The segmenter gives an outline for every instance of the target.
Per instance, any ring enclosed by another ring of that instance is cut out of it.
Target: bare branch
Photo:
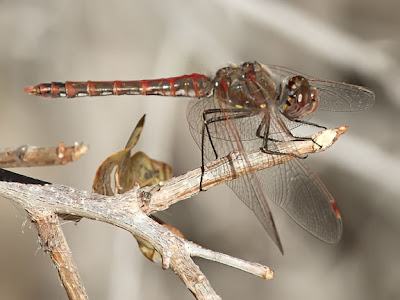
[[[45,166],[50,165],[62,165],[76,160],[88,151],[88,146],[82,143],[76,143],[72,146],[66,148],[63,142],[60,142],[58,147],[38,147],[25,145],[17,148],[9,148],[0,151],[0,167],[4,168],[17,167]]]
[[[120,227],[149,242],[161,255],[163,268],[170,268],[184,281],[186,285],[198,299],[220,299],[212,288],[205,276],[194,263],[186,252],[185,241],[172,233],[146,215],[139,209],[137,193],[137,188],[132,192],[133,198],[125,197],[124,200],[121,194],[114,197],[109,197],[83,191],[78,191],[71,188],[59,185],[48,185],[42,186],[16,183],[12,182],[0,182],[0,194],[14,201],[25,209],[31,215],[37,214],[36,210],[40,208],[44,212],[50,213],[51,211],[64,214],[76,215],[105,222]]]
[[[257,150],[247,154],[247,158],[251,166],[247,165],[238,152],[233,152],[229,155],[213,162],[205,167],[205,173],[203,179],[203,190],[250,173],[281,164],[294,158],[288,155],[275,155],[273,159],[268,155],[261,151]],[[161,210],[164,210],[173,204],[184,199],[191,197],[199,192],[199,185],[201,173],[201,169],[197,169],[180,176],[179,176],[160,184],[156,187],[144,188],[140,190],[148,193],[152,200],[144,203],[142,209],[146,214],[151,214]],[[338,128],[325,130],[315,134],[312,138],[315,142],[309,140],[305,141],[287,142],[276,143],[277,151],[284,153],[293,153],[300,156],[324,151],[328,148],[343,134],[347,131],[348,126],[343,126]]]
[[[196,169],[178,177],[173,178],[155,186],[142,188],[136,187],[124,194],[118,194],[112,197],[76,190],[62,185],[34,185],[0,181],[0,194],[14,201],[25,209],[30,215],[34,215],[41,211],[48,216],[53,213],[74,215],[104,222],[120,227],[151,244],[162,257],[162,268],[171,268],[184,282],[197,299],[220,299],[204,275],[194,263],[190,256],[198,256],[232,266],[268,280],[274,273],[267,267],[237,259],[201,248],[177,236],[153,220],[147,215],[167,208],[178,201],[189,198],[199,192],[201,169]],[[252,172],[283,163],[293,158],[288,155],[276,155],[273,160],[269,154],[258,151],[248,153],[246,161],[237,151],[206,166],[204,176],[203,187],[208,188],[239,177]],[[303,155],[323,151],[330,147],[347,129],[347,125],[339,128],[325,130],[313,136],[313,140],[277,143],[278,150],[284,152],[293,152],[298,155]]]

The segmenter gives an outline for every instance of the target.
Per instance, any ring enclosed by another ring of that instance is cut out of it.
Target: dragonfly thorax
[[[220,102],[232,108],[255,111],[255,113],[266,108],[270,101],[275,101],[275,94],[276,86],[271,77],[265,71],[260,64],[255,62],[253,63],[246,62],[241,66],[232,66],[220,69],[217,73],[214,82],[214,88]]]

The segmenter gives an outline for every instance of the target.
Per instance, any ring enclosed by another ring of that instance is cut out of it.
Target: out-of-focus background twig
[[[79,161],[65,166],[21,169],[21,173],[44,180],[90,190],[95,170],[105,158],[122,147],[133,126],[143,113],[147,113],[147,124],[137,149],[171,165],[175,175],[200,166],[200,152],[191,138],[185,118],[187,99],[147,97],[115,97],[69,100],[48,100],[23,94],[23,87],[41,82],[72,80],[138,79],[170,76],[196,72],[213,73],[228,63],[252,60],[284,66],[319,77],[365,85],[376,91],[376,106],[372,111],[361,113],[320,113],[315,120],[328,127],[346,124],[350,126],[349,132],[330,150],[308,159],[337,200],[343,216],[344,232],[342,241],[336,246],[326,245],[305,233],[277,208],[273,206],[286,254],[281,256],[253,215],[228,188],[222,187],[203,193],[193,200],[175,205],[162,215],[163,220],[179,228],[186,237],[214,250],[270,265],[275,271],[275,280],[267,282],[229,268],[199,260],[200,266],[223,299],[298,299],[395,299],[400,297],[399,277],[400,229],[400,187],[398,183],[400,167],[400,142],[398,138],[400,126],[399,65],[399,4],[395,1],[348,0],[330,1],[278,1],[143,1],[44,1],[3,1],[0,5],[0,32],[2,39],[0,47],[0,116],[1,148],[24,144],[51,145],[63,140],[67,145],[78,139],[90,144],[91,151]],[[64,225],[66,235],[89,296],[94,299],[188,299],[187,291],[171,271],[164,271],[142,258],[130,234],[107,225],[85,220],[76,225],[69,223]],[[39,248],[37,234],[26,221],[25,213],[16,209],[9,201],[2,198],[0,212],[0,238],[2,242],[0,257],[0,299],[63,299],[65,295],[50,260]],[[219,207],[215,213],[209,206]]]

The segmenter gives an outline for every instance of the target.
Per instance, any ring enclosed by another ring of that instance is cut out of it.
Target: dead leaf
[[[117,193],[121,194],[130,190],[137,183],[142,187],[158,184],[159,182],[167,180],[173,176],[171,167],[166,163],[152,159],[142,152],[138,152],[131,156],[131,151],[138,141],[144,126],[145,114],[137,124],[128,141],[124,149],[110,156],[101,164],[96,173],[92,188],[93,192],[105,195],[111,196]],[[134,236],[138,243],[140,251],[150,260],[157,263],[161,263],[161,255],[146,241],[138,237]],[[183,238],[183,234],[177,229],[171,225],[165,224],[157,218],[152,216],[155,220],[175,234]],[[115,168],[114,179],[114,189],[112,185],[112,175]]]

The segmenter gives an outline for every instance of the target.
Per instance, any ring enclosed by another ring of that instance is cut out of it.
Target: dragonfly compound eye
[[[281,95],[281,101],[284,101],[283,113],[288,119],[293,120],[305,118],[311,114],[317,109],[318,105],[318,93],[316,89],[310,87],[309,83],[307,79],[301,76],[293,76],[288,82]]]

